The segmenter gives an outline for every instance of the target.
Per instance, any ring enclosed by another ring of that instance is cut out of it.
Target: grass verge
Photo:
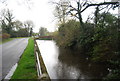
[[[12,39],[23,38],[28,38],[26,37],[15,37],[17,38],[13,38],[3,39],[0,40],[0,44],[1,44],[14,40]]]
[[[0,45],[1,44],[5,43],[14,39],[15,38],[10,38],[6,39],[3,39],[0,41]]]
[[[34,40],[31,38],[30,38],[27,46],[24,52],[21,57],[20,62],[19,60],[18,66],[16,70],[11,78],[12,79],[37,79],[37,72],[35,67],[35,63],[34,50]]]
[[[43,40],[53,40],[53,38],[41,38],[37,37],[34,39]]]

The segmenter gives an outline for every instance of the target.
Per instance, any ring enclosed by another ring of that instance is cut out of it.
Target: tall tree
[[[28,20],[24,22],[24,26],[27,30],[25,31],[29,33],[28,36],[31,36],[32,34],[32,30],[34,26],[33,22],[30,20]]]
[[[55,8],[55,12],[54,15],[58,20],[60,23],[65,23],[66,21],[67,16],[66,13],[69,7],[69,0],[60,0],[58,3],[54,2],[51,3],[56,4],[57,4]]]
[[[39,32],[40,36],[44,36],[47,35],[47,31],[48,32],[46,28],[42,27],[39,29]]]
[[[7,10],[5,9],[3,10],[2,11],[1,18],[1,22],[2,26],[1,26],[3,30],[7,31],[6,32],[6,33],[11,34],[12,28],[13,30],[14,17],[12,13],[8,8]]]
[[[82,18],[82,13],[87,9],[89,9],[87,8],[94,6],[92,7],[96,7],[95,15],[96,19],[95,17],[95,23],[97,23],[97,18],[99,11],[103,10],[104,8],[105,11],[109,11],[109,9],[113,9],[119,6],[119,4],[116,0],[116,2],[105,2],[97,3],[93,3],[87,0],[78,0],[77,3],[77,7],[76,8],[71,5],[69,6],[69,10],[68,14],[72,15],[75,17],[79,19],[80,24],[83,29],[84,27],[82,26],[84,26]],[[75,11],[77,12],[73,15],[74,10]]]
[[[23,23],[21,21],[17,20],[14,22],[14,30],[17,31],[21,29],[22,27],[23,29]]]

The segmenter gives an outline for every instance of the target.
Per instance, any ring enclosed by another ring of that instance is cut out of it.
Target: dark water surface
[[[108,73],[108,72],[107,68],[105,64],[101,64],[91,63],[82,53],[81,55],[79,51],[72,51],[74,50],[60,48],[57,46],[55,41],[47,40],[37,40],[38,45],[42,56],[48,72],[51,79],[100,79],[107,75]]]

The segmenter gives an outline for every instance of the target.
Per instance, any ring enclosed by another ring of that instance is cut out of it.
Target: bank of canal
[[[100,64],[92,63],[86,58],[85,57],[83,54],[79,54],[79,51],[75,51],[67,49],[60,48],[57,46],[55,41],[51,40],[36,40],[42,56],[47,69],[49,75],[51,79],[90,79],[88,80],[93,79],[101,79],[107,75],[108,73],[108,72],[107,68],[105,64]]]

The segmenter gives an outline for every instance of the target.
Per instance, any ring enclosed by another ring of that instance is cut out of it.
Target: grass
[[[37,38],[35,39],[44,40],[52,40],[54,38]]]
[[[14,39],[15,38],[10,38],[6,39],[2,39],[0,42],[0,44],[2,44],[10,41]]]
[[[2,44],[10,41],[14,39],[21,38],[29,38],[27,37],[17,37],[15,38],[10,38],[4,39],[0,39],[0,44]]]
[[[18,38],[30,38],[28,37],[15,37]]]
[[[34,50],[34,40],[31,38],[30,38],[27,46],[22,56],[21,57],[20,62],[19,60],[18,66],[11,79],[37,79],[37,71],[35,67],[35,63]]]

